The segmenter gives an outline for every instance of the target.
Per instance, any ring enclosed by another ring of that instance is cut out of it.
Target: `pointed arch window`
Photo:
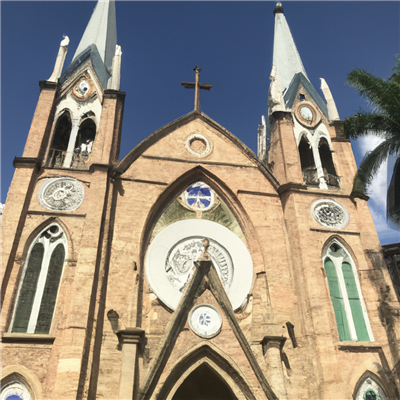
[[[371,376],[367,376],[364,381],[360,385],[356,395],[355,400],[386,400],[387,398],[382,388]]]
[[[306,184],[318,185],[319,183],[316,166],[315,164],[312,147],[307,139],[303,135],[298,147],[300,158],[303,178]]]
[[[332,155],[328,142],[325,138],[321,138],[319,142],[318,149],[325,180],[328,185],[333,186],[339,186],[339,182],[333,162]]]
[[[80,168],[85,166],[92,151],[93,142],[94,142],[96,134],[96,125],[93,119],[89,117],[85,119],[80,123],[79,128],[75,142],[74,148],[74,152],[71,167],[74,168]]]
[[[52,142],[49,153],[48,160],[48,167],[62,167],[63,165],[70,138],[72,127],[71,117],[69,111],[64,111],[64,113],[58,118]]]
[[[17,380],[13,380],[5,384],[2,383],[2,388],[0,396],[0,400],[34,400],[30,392],[25,385]]]
[[[51,224],[35,238],[29,250],[23,273],[11,326],[11,332],[16,333],[49,334],[53,316],[64,263],[66,258],[67,243],[65,233],[58,224]]]
[[[334,310],[339,337],[340,341],[374,341],[370,326],[366,309],[362,296],[355,265],[349,253],[335,240],[328,245],[324,253],[323,260],[329,287],[330,294]]]

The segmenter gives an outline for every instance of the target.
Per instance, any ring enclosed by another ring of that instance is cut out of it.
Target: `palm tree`
[[[357,89],[360,95],[366,99],[370,106],[370,111],[361,110],[344,120],[344,127],[345,135],[349,138],[355,139],[363,135],[372,134],[382,138],[382,142],[373,150],[365,155],[354,179],[352,193],[353,197],[367,198],[368,185],[383,162],[391,155],[400,156],[400,57],[398,57],[391,76],[385,80],[361,69],[356,68],[347,77],[347,83]],[[396,177],[400,184],[400,163],[397,161],[388,196],[388,217],[400,227],[400,187],[396,182]]]

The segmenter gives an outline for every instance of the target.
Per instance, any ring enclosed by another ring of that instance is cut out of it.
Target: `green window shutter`
[[[362,309],[361,302],[356,284],[355,279],[352,268],[350,264],[345,261],[342,265],[342,269],[346,287],[348,297],[351,309],[353,320],[355,327],[358,341],[370,341]]]
[[[19,333],[26,333],[32,309],[34,299],[37,288],[38,280],[43,259],[44,249],[43,245],[40,243],[36,243],[33,248],[30,255],[23,282],[19,295],[12,330],[12,332]]]
[[[347,319],[344,306],[343,298],[340,291],[339,283],[336,271],[334,264],[330,259],[326,259],[325,264],[324,264],[329,286],[331,298],[333,304],[339,336],[339,339],[342,341],[351,340]]]
[[[46,280],[42,299],[35,331],[36,334],[48,334],[50,330],[54,310],[56,302],[59,284],[65,258],[65,250],[63,244],[58,244],[54,250],[51,256]]]

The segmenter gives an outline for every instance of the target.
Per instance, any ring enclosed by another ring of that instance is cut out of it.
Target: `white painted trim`
[[[352,315],[342,270],[342,263],[347,262],[351,265],[360,301],[367,330],[370,341],[375,341],[370,324],[367,311],[363,297],[359,280],[356,266],[351,256],[342,244],[337,239],[332,239],[325,248],[323,255],[323,262],[324,266],[327,258],[328,258],[334,263],[339,282],[339,286],[345,306],[345,310],[349,326],[350,336],[353,341],[358,341],[358,340]],[[342,254],[337,254],[330,251],[330,248],[333,244],[337,244],[340,248]]]
[[[378,383],[373,379],[369,376],[368,376],[360,387],[355,398],[355,400],[364,400],[364,394],[369,390],[373,390],[377,396],[377,400],[386,400],[387,398],[384,392]]]
[[[241,239],[228,229],[220,224],[206,220],[198,219],[189,219],[176,222],[163,229],[152,241],[147,251],[145,262],[145,269],[147,278],[151,288],[163,303],[167,305],[170,309],[175,310],[179,303],[182,293],[171,285],[167,277],[165,270],[166,260],[171,249],[178,243],[188,238],[195,237],[207,238],[223,246],[225,251],[230,255],[233,263],[233,277],[230,285],[227,290],[227,294],[234,310],[239,308],[244,304],[251,289],[253,281],[253,265],[251,256],[246,246]]]
[[[15,395],[20,397],[21,399],[26,400],[32,400],[32,397],[28,389],[20,382],[15,380],[6,385],[2,388],[0,396],[0,400],[5,400],[10,396]]]

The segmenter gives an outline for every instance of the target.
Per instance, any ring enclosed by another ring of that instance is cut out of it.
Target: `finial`
[[[60,78],[65,59],[68,49],[69,40],[68,36],[63,35],[65,36],[64,37],[60,44],[59,51],[56,60],[53,72],[51,76],[48,80],[48,81],[52,82],[56,82]]]
[[[198,260],[199,261],[211,261],[211,259],[207,251],[210,244],[209,240],[206,238],[204,238],[202,242],[204,247],[204,249]]]
[[[282,4],[281,2],[277,2],[276,5],[275,9],[274,10],[274,15],[278,13],[282,13],[282,14],[284,13]]]

